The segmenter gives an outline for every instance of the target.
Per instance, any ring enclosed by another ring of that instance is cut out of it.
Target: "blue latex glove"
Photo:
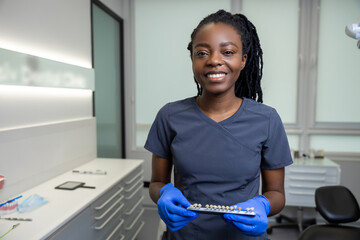
[[[195,219],[198,215],[198,213],[185,209],[191,205],[188,201],[183,195],[180,190],[174,187],[172,183],[168,183],[160,189],[159,197],[160,197],[157,203],[158,209],[159,214],[161,218],[166,224],[171,231],[176,231],[182,228],[187,224]]]
[[[256,197],[248,200],[248,201],[234,205],[238,208],[239,206],[243,211],[244,209],[254,207],[254,211],[256,214],[256,216],[247,216],[232,214],[224,214],[223,219],[229,224],[238,230],[242,233],[249,236],[260,236],[267,231],[268,220],[267,215],[269,214],[271,207],[269,201],[262,194]]]

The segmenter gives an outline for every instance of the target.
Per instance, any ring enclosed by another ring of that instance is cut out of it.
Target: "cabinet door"
[[[92,215],[92,210],[89,208],[87,208],[67,223],[47,239],[56,240],[74,240],[85,239],[89,240],[93,239],[97,239],[97,237],[96,232],[95,232],[91,230],[91,226],[93,222],[92,220],[93,216]]]

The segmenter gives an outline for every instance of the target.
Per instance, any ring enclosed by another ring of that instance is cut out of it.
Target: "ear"
[[[247,55],[248,54],[243,54],[241,64],[241,70],[244,69],[245,65],[246,65]]]

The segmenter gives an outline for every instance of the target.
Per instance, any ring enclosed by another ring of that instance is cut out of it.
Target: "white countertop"
[[[84,209],[89,206],[92,202],[123,178],[134,169],[142,164],[143,160],[117,159],[102,159],[96,159],[89,162],[76,168],[76,170],[87,171],[94,171],[98,169],[106,171],[107,175],[82,174],[74,173],[71,171],[67,172],[22,193],[23,197],[19,199],[19,204],[28,197],[34,194],[37,194],[46,199],[48,203],[30,212],[22,213],[18,212],[1,216],[6,217],[12,217],[31,218],[32,222],[22,221],[16,221],[0,220],[0,237],[11,229],[13,225],[20,223],[20,225],[7,234],[2,240],[17,239],[43,239],[49,236],[64,224],[78,214]],[[57,190],[55,187],[67,181],[74,181],[85,182],[87,186],[95,186],[95,189],[80,188],[73,190]]]
[[[318,159],[312,158],[296,158],[294,159],[293,160],[293,165],[302,166],[315,167],[319,166],[320,167],[326,166],[333,167],[339,167],[339,165],[331,160],[327,158]]]

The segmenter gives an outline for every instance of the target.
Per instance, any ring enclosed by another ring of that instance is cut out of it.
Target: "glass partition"
[[[359,21],[360,13],[360,4],[358,0],[348,0],[344,1],[332,0],[321,1],[319,35],[318,70],[316,94],[316,109],[315,122],[346,122],[350,123],[353,122],[360,123],[360,96],[359,92],[360,86],[360,77],[359,73],[360,63],[360,51],[356,45],[357,41],[349,37],[345,34],[345,26]]]
[[[8,50],[0,48],[0,84],[7,85],[17,85],[32,86],[51,87],[70,88],[83,89],[89,89],[94,90],[94,70],[69,64],[59,62],[18,52]]]
[[[299,13],[299,0],[243,0],[243,12],[256,27],[259,36],[263,51],[264,64],[263,73],[262,86],[264,97],[264,103],[276,108],[284,123],[287,124],[296,123],[297,114],[297,87],[298,65]]]

